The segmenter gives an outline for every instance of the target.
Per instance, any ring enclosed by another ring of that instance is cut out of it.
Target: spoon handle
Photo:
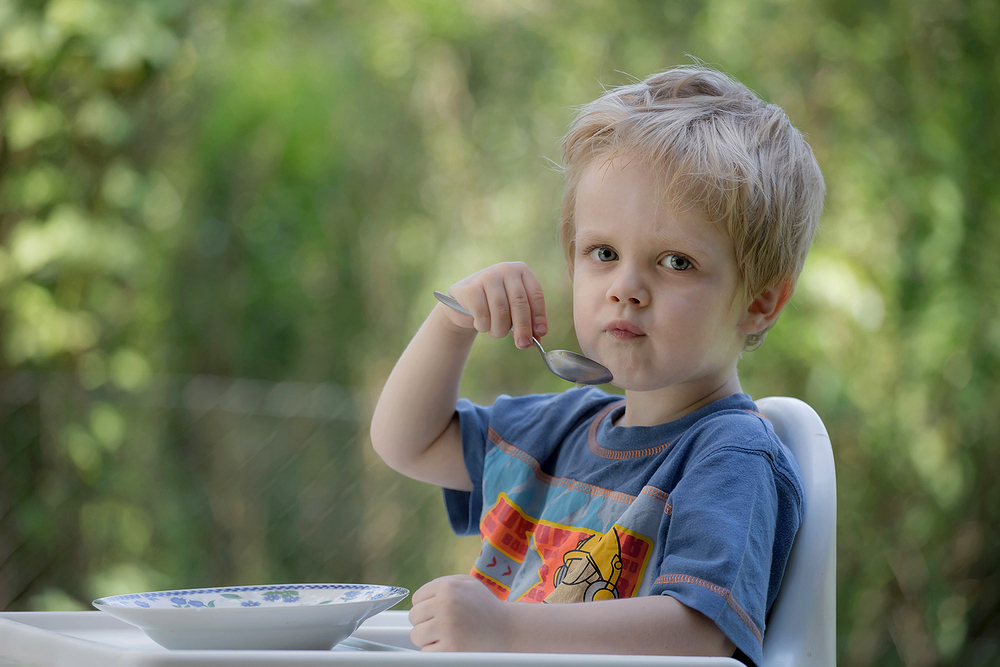
[[[466,309],[453,297],[445,293],[438,291],[434,291],[434,295],[440,302],[458,312],[471,317],[475,317]]]

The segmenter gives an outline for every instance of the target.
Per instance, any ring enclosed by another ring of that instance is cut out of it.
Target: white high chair
[[[805,514],[791,551],[781,587],[767,623],[763,649],[763,667],[836,667],[836,490],[835,467],[831,443],[826,428],[817,414],[809,405],[797,399],[786,397],[768,397],[756,402],[759,409],[771,422],[777,435],[792,452],[801,471],[806,496]]]

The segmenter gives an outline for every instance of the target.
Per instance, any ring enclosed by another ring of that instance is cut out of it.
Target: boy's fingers
[[[429,620],[433,617],[433,613],[428,607],[428,605],[415,602],[408,614],[408,619],[412,626],[417,626]]]
[[[476,286],[464,297],[463,305],[473,316],[474,320],[473,325],[476,330],[481,333],[489,331],[490,327],[490,310],[486,294],[480,287]]]
[[[410,638],[413,643],[422,649],[436,640],[432,629],[425,622],[413,622],[413,614],[411,610],[410,621],[413,626],[410,633]]]
[[[492,337],[501,338],[513,331],[517,346],[523,348],[531,347],[531,337],[544,335],[547,331],[544,300],[540,284],[527,266],[519,261],[494,265],[475,274],[453,286],[454,295],[473,316],[475,329],[481,333],[489,333]]]
[[[489,307],[489,317],[488,330],[491,337],[500,338],[505,337],[511,328],[510,309],[503,277],[490,274],[484,277],[483,286]]]
[[[530,306],[530,311],[532,316],[531,325],[533,334],[537,337],[543,336],[547,331],[547,320],[544,297],[542,288],[535,275],[528,269],[523,277],[525,289]]]
[[[434,597],[434,586],[433,588],[434,579],[430,582],[426,583],[416,590],[411,596],[411,602],[413,605],[417,605],[433,597]]]
[[[510,306],[510,314],[514,339],[517,347],[524,349],[531,346],[532,326],[532,305],[521,276],[517,275],[509,275],[505,280],[507,299]]]

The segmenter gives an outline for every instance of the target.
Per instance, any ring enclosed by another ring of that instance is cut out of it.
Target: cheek
[[[724,337],[727,341],[730,331],[734,336],[737,332],[736,321],[727,307],[710,298],[710,295],[701,295],[693,298],[672,299],[669,307],[665,309],[667,315],[662,322],[663,330],[666,335],[678,341],[682,340],[694,345],[702,345],[714,340],[719,341]]]
[[[583,338],[589,335],[594,321],[592,317],[588,317],[587,313],[593,310],[586,307],[585,302],[574,300],[573,319],[574,328],[578,338]]]
[[[588,300],[588,295],[581,281],[574,279],[572,287],[573,310],[574,322],[579,323],[581,315],[586,309],[586,303]]]
[[[597,333],[596,320],[592,315],[594,309],[592,299],[585,293],[577,293],[574,289],[573,314],[574,333],[581,350],[586,356],[590,356],[594,353],[593,346]]]
[[[577,281],[573,285],[573,302],[574,322],[578,330],[594,320],[593,315],[597,306],[601,302],[603,295],[593,282]]]

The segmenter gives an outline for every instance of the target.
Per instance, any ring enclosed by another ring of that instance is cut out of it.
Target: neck
[[[674,421],[715,401],[743,391],[735,371],[722,382],[707,385],[687,386],[673,386],[651,391],[626,391],[626,412],[618,419],[617,426],[653,426]]]

